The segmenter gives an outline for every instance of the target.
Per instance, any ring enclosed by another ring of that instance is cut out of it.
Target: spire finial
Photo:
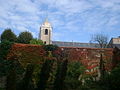
[[[46,17],[45,22],[48,22],[48,17]]]

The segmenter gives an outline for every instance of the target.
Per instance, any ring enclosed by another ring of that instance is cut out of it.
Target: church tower
[[[49,23],[47,19],[46,19],[44,23],[41,25],[40,30],[40,39],[45,43],[43,44],[48,44],[46,45],[51,44],[52,44],[52,39],[51,41],[52,33],[52,27],[50,23]]]

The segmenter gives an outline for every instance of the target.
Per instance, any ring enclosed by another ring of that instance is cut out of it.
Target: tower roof
[[[43,24],[43,26],[51,26],[51,24],[49,23],[47,18],[46,18]]]

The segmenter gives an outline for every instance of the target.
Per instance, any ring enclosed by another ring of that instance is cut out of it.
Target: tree
[[[54,60],[50,59],[46,59],[42,66],[41,71],[39,77],[40,75],[39,80],[37,85],[37,89],[35,90],[45,90],[47,83],[48,80],[50,76],[50,73],[52,69],[52,67]]]
[[[109,87],[110,89],[108,90],[120,90],[120,76],[119,78],[120,74],[120,65],[117,66],[117,67],[113,69],[109,77],[110,79],[109,83],[108,81]]]
[[[58,64],[56,76],[54,83],[54,86],[53,90],[63,90],[64,86],[64,81],[67,73],[67,69],[68,61],[66,58],[61,64]]]
[[[10,49],[13,43],[9,41],[5,40],[6,41],[2,41],[0,44],[0,60],[6,60],[7,56],[8,52],[9,54],[9,49]]]
[[[80,75],[84,73],[85,68],[80,62],[76,61],[77,62],[73,61],[75,62],[70,62],[68,65],[68,72],[67,70],[68,74],[67,73],[68,77],[72,78],[76,78],[74,79],[78,80]]]
[[[58,46],[56,45],[51,45],[53,44],[49,45],[43,45],[43,49],[46,51],[46,55],[50,56],[53,55],[54,56],[53,52],[58,49]]]
[[[77,61],[75,62],[76,61],[68,63],[68,68],[66,77],[65,82],[66,88],[69,90],[69,89],[76,90],[80,90],[77,88],[81,88],[80,87],[82,83],[81,84],[82,77],[81,77],[85,70],[85,67],[79,62]]]
[[[30,40],[30,44],[40,45],[44,45],[42,40],[36,39],[37,38]]]
[[[100,33],[92,35],[90,43],[91,42],[95,42],[99,44],[100,48],[105,48],[107,45],[108,41],[108,37],[106,35],[102,34],[98,34]]]
[[[96,34],[92,36],[91,41],[96,42],[99,44],[100,48],[106,48],[107,46],[108,41],[108,37],[106,35],[102,34]],[[100,58],[99,67],[100,79],[101,81],[104,77],[104,73],[105,71],[103,58],[102,51],[100,51]]]
[[[21,32],[18,37],[18,43],[30,44],[29,43],[31,42],[29,41],[33,39],[33,38],[32,34],[30,32],[26,31],[25,32]]]
[[[16,73],[14,68],[11,70],[10,71],[7,77],[6,88],[6,90],[16,90]]]
[[[45,51],[53,51],[57,49],[59,47],[56,45],[51,45],[53,44],[49,45],[44,45],[43,47]]]
[[[94,86],[100,86],[98,87],[102,89],[99,90],[120,90],[120,76],[119,78],[120,74],[120,65],[118,65],[118,66],[114,68],[111,72],[112,73],[105,73],[105,76],[102,81],[100,81],[96,82],[96,85]],[[94,89],[97,90],[99,89]]]
[[[103,56],[101,52],[100,57],[99,67],[100,73],[100,80],[103,80],[104,79],[105,71],[105,66],[104,65]]]
[[[1,35],[1,41],[5,41],[16,42],[17,41],[17,37],[16,36],[12,31],[11,29],[5,29],[3,33]]]
[[[19,87],[18,85],[17,90],[33,90],[34,88],[32,80],[32,77],[34,69],[34,65],[32,64],[28,64],[27,66],[25,75],[22,81],[21,83],[20,81]]]

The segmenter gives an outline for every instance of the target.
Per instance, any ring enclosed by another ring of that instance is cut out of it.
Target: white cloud
[[[60,37],[64,37],[60,34],[58,34],[59,31],[66,32],[68,31],[73,32],[78,32],[81,30],[83,30],[91,32],[96,32],[101,30],[102,28],[100,27],[109,27],[120,23],[120,16],[117,16],[118,12],[120,12],[120,0],[0,0],[0,28],[7,28],[7,27],[20,31],[28,30],[34,34],[35,37],[38,32],[39,32],[39,28],[41,24],[44,20],[47,15],[46,15],[48,12],[48,18],[52,24],[53,28],[59,30],[54,33],[53,38],[57,38],[60,39]]]
[[[7,28],[7,27],[20,31],[29,30],[29,28],[31,28],[35,30],[36,32],[38,28],[38,23],[40,22],[38,22],[40,18],[39,15],[39,11],[40,13],[38,6],[37,8],[36,4],[33,3],[29,0],[1,0],[0,3],[0,10],[1,14],[0,15],[0,19],[1,23],[0,24],[0,28],[4,28],[3,27]]]
[[[118,16],[114,17],[114,16],[110,18],[107,24],[110,28],[111,27],[115,25],[119,25],[119,23],[120,17]]]
[[[64,36],[63,33],[60,33],[54,32],[52,36],[52,40],[60,41],[63,36]]]

